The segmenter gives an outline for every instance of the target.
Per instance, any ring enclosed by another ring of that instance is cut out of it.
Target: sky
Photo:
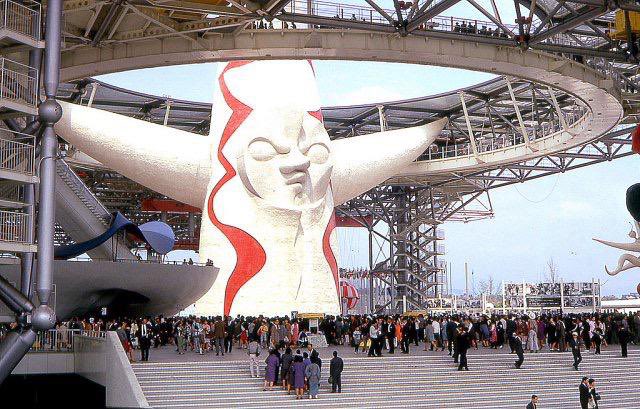
[[[543,280],[547,261],[552,258],[562,279],[581,281],[601,280],[603,294],[626,294],[634,291],[640,279],[637,268],[611,278],[604,272],[604,264],[614,268],[622,252],[592,241],[592,237],[621,242],[627,241],[632,219],[625,208],[625,190],[638,181],[640,157],[634,155],[629,157],[490,191],[495,218],[469,223],[446,223],[443,227],[446,234],[446,261],[451,264],[453,290],[459,292],[464,289],[464,262],[468,263],[477,290],[480,281],[492,277],[497,281]],[[368,62],[315,61],[315,67],[323,106],[360,104],[410,98],[439,93],[475,84],[493,78],[489,74],[445,68]],[[106,75],[98,79],[129,89],[181,99],[211,102],[216,74],[216,64],[199,64],[187,66],[167,67]],[[368,266],[367,235],[365,229],[339,228],[338,232],[339,242],[339,265],[346,267]],[[450,15],[478,18],[467,2],[452,10]],[[513,6],[500,10],[505,22],[513,21]],[[176,252],[172,258],[196,257],[186,252]]]

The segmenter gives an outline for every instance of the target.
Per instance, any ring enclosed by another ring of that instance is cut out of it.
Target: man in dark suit
[[[457,324],[454,317],[450,317],[452,318],[446,323],[445,329],[447,336],[448,342],[448,348],[449,356],[453,356],[453,351],[455,339],[455,337],[457,329]],[[455,359],[455,362],[457,362],[457,359]]]
[[[149,351],[151,344],[151,340],[153,336],[152,328],[147,319],[145,318],[142,322],[138,330],[137,335],[139,342],[141,353],[141,361],[149,361]]]
[[[513,349],[517,355],[518,359],[515,363],[515,368],[520,369],[524,361],[524,352],[522,342],[520,338],[516,335],[512,333],[511,343],[509,343],[513,345]]]
[[[621,348],[621,355],[626,358],[628,356],[627,347],[630,338],[630,334],[629,330],[625,327],[621,326],[619,331],[618,334],[618,338]]]
[[[526,409],[537,409],[538,397],[537,395],[532,395],[531,400],[526,407]]]
[[[516,322],[513,318],[510,314],[506,322],[506,328],[505,332],[507,337],[507,339],[509,342],[511,353],[515,353],[511,340],[512,340],[512,336],[516,331],[517,330],[517,326]]]
[[[460,325],[458,329],[458,333],[456,337],[456,349],[459,356],[459,360],[458,371],[462,371],[464,367],[464,369],[468,371],[467,352],[471,345],[471,342],[468,333],[463,325]]]
[[[333,351],[333,357],[330,362],[330,376],[332,383],[332,393],[336,392],[341,393],[341,374],[343,370],[343,362],[342,358],[338,357],[337,351]]]
[[[314,363],[318,365],[321,370],[321,368],[322,362],[319,356],[319,353],[313,348],[313,344],[309,343],[307,347],[311,363]]]
[[[574,362],[573,366],[576,371],[578,371],[578,366],[582,360],[579,341],[577,332],[573,332],[572,334],[572,338],[570,341],[570,345],[572,352]]]
[[[591,396],[588,383],[588,377],[583,377],[581,382],[579,386],[579,393],[581,409],[588,409],[588,404],[591,397]]]
[[[395,338],[396,325],[391,317],[389,317],[388,320],[386,336],[387,336],[387,341],[389,344],[389,354],[394,354],[395,348],[394,342]]]

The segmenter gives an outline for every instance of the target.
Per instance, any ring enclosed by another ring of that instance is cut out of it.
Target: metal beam
[[[451,7],[460,2],[460,0],[443,0],[423,12],[419,12],[407,26],[407,31],[411,32],[417,29],[421,24],[442,13]]]
[[[608,11],[606,7],[594,7],[586,12],[579,14],[568,19],[563,23],[555,25],[531,38],[529,44],[537,44],[555,35],[568,31],[593,19],[604,14]]]

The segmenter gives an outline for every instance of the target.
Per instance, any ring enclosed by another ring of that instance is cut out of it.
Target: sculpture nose
[[[288,174],[296,172],[306,172],[310,165],[310,160],[297,149],[293,149],[289,155],[286,162],[282,165],[280,169],[282,174]]]

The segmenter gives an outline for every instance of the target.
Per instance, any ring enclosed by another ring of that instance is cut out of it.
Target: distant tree
[[[556,283],[558,281],[560,277],[559,270],[557,265],[554,261],[553,257],[551,257],[547,260],[546,264],[546,268],[544,276],[545,276],[545,280],[552,283]]]
[[[479,281],[478,286],[479,291],[481,294],[485,294],[488,299],[492,299],[498,298],[500,289],[492,275],[489,275],[487,278]]]

